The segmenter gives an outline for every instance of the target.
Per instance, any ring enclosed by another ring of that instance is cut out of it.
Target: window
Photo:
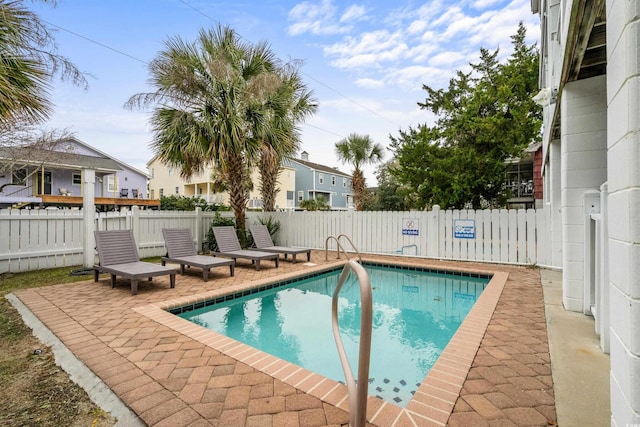
[[[336,178],[335,176],[331,176],[331,185],[334,186],[336,185]]]
[[[298,200],[299,202],[303,201],[303,195],[304,195],[303,191],[298,191]]]
[[[153,168],[151,168],[151,177],[153,178],[155,175],[155,169]]]
[[[286,198],[288,200],[293,200],[294,198],[294,191],[287,191]]]
[[[163,197],[164,195],[164,190],[162,187],[160,190],[159,188],[159,193],[160,197]]]
[[[12,184],[17,185],[26,185],[27,170],[23,168],[22,169],[18,169],[13,171],[12,176]]]
[[[81,185],[82,180],[82,176],[81,173],[73,173],[72,176],[72,184],[75,185]]]
[[[118,188],[117,177],[113,175],[111,175],[107,177],[107,191],[110,192],[117,192]]]
[[[168,170],[168,176],[172,176],[173,174],[173,170],[174,169],[170,168]]]
[[[255,209],[260,209],[264,206],[263,205],[262,199],[257,198],[253,198],[249,200],[248,204],[248,208]]]
[[[176,186],[175,189],[175,194],[179,194],[179,186]]]
[[[343,187],[346,188],[347,186],[347,179],[343,177],[342,179]]]
[[[318,177],[319,184],[323,184],[324,182],[324,174],[319,172]]]

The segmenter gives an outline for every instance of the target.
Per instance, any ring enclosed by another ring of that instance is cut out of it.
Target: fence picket
[[[527,255],[526,234],[527,230],[526,228],[527,214],[526,210],[517,210],[517,263],[521,264],[525,264],[527,261]]]
[[[450,236],[451,240],[451,259],[466,259],[463,254],[461,254],[462,239],[456,238],[454,232],[454,228],[455,220],[460,219],[460,210],[453,210],[451,216],[451,232]]]
[[[475,210],[466,210],[466,219],[473,220],[475,225],[475,239],[467,239],[467,259],[472,260],[477,260],[477,248],[476,250],[478,239],[478,231],[481,227],[478,227],[478,219]]]

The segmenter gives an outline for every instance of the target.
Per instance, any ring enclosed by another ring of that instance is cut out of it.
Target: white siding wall
[[[607,76],[608,98],[608,148],[609,228],[610,330],[612,426],[640,425],[640,108],[640,1],[608,0],[606,4],[607,16],[607,49],[608,57]]]
[[[561,197],[563,273],[563,301],[565,308],[574,311],[582,311],[584,292],[584,220],[583,195],[588,190],[598,190],[607,179],[606,146],[607,131],[606,110],[606,80],[603,76],[565,84],[561,100],[561,112],[563,120],[561,132]]]

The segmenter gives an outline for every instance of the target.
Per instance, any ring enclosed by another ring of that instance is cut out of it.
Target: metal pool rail
[[[344,373],[349,396],[350,422],[350,427],[364,427],[366,423],[366,416],[371,342],[372,326],[372,299],[370,278],[362,265],[352,260],[348,260],[340,276],[333,295],[332,304],[332,320],[333,334]],[[360,339],[358,361],[358,371],[357,384],[354,379],[352,370],[345,352],[341,338],[338,322],[338,299],[339,293],[345,281],[352,272],[357,276],[359,282],[361,302]]]

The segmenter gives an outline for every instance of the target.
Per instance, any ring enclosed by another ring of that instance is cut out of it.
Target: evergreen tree
[[[537,90],[538,53],[534,46],[526,46],[526,30],[521,22],[517,32],[512,38],[513,53],[503,65],[497,59],[499,50],[492,52],[481,48],[479,62],[471,65],[472,70],[468,73],[458,72],[450,81],[447,89],[435,89],[423,84],[427,99],[418,106],[437,115],[435,123],[431,128],[425,124],[402,131],[398,137],[391,137],[391,145],[399,165],[393,172],[400,182],[407,185],[415,195],[418,209],[437,204],[445,208],[503,206],[508,195],[504,188],[504,178],[507,159],[517,157],[527,145],[539,140],[542,110],[531,98]]]

